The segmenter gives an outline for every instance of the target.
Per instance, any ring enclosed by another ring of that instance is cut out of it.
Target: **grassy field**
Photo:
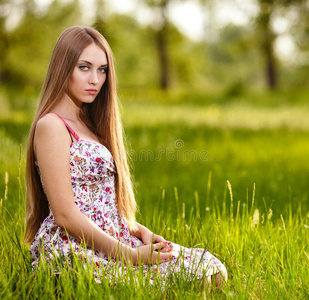
[[[166,238],[183,245],[205,247],[226,264],[229,274],[229,281],[223,289],[200,292],[193,283],[186,282],[180,278],[173,284],[168,285],[163,292],[159,287],[159,279],[154,286],[135,282],[111,284],[107,282],[97,283],[88,271],[77,265],[72,269],[65,267],[57,278],[47,270],[31,272],[28,247],[22,243],[24,215],[24,147],[32,116],[31,106],[14,108],[8,106],[5,113],[0,114],[0,197],[1,201],[0,208],[0,297],[5,299],[18,298],[88,298],[101,297],[111,299],[159,298],[180,299],[202,298],[225,299],[305,299],[309,297],[309,200],[308,181],[309,167],[307,163],[309,146],[309,105],[305,103],[306,94],[256,94],[230,99],[225,96],[180,95],[122,91],[123,105],[122,112],[136,184],[137,199],[140,209],[137,217],[139,221]]]

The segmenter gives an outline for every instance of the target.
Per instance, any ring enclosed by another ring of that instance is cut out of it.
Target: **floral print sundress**
[[[57,115],[64,123],[69,131],[76,139],[70,146],[70,170],[75,204],[77,208],[109,235],[130,247],[135,248],[142,246],[143,242],[134,236],[130,235],[128,225],[125,219],[119,212],[116,201],[115,186],[115,179],[116,169],[112,155],[108,149],[102,144],[80,138],[61,117]],[[34,268],[38,267],[42,258],[48,261],[53,261],[57,257],[65,258],[69,263],[73,252],[84,260],[98,267],[94,270],[95,276],[100,282],[103,276],[100,268],[113,270],[114,274],[108,274],[115,277],[126,273],[127,267],[119,262],[114,261],[116,268],[109,268],[111,261],[108,255],[84,246],[74,238],[68,235],[65,230],[56,225],[52,210],[42,223],[30,247],[30,251],[33,259],[32,264]],[[174,274],[185,271],[189,280],[194,277],[198,279],[221,272],[226,272],[225,266],[214,256],[206,250],[201,248],[186,248],[172,242],[169,242],[173,252],[172,260],[157,265],[133,266],[134,270],[140,272],[142,267],[143,275],[159,273],[163,280]]]

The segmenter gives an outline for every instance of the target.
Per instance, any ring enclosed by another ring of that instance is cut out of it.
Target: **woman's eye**
[[[103,67],[98,69],[99,71],[99,72],[103,73],[107,73],[107,67]]]
[[[85,71],[89,69],[89,67],[85,65],[80,65],[79,68],[80,70]]]

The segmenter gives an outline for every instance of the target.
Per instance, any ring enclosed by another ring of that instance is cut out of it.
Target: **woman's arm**
[[[130,262],[134,264],[138,263],[138,259],[145,263],[159,263],[168,260],[171,258],[163,254],[158,257],[156,250],[161,249],[161,244],[156,244],[151,247],[147,246],[141,247],[136,250],[125,245],[107,234],[97,226],[94,222],[76,208],[74,201],[70,172],[70,138],[68,133],[61,120],[56,116],[49,114],[41,119],[37,124],[34,142],[35,155],[40,167],[40,171],[46,194],[57,225],[66,229],[71,236],[79,240],[84,240],[87,245],[99,251],[115,257],[123,258],[126,263]]]

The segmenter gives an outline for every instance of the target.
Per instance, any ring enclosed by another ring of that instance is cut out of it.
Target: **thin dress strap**
[[[79,137],[75,132],[68,124],[61,116],[54,112],[49,112],[52,113],[58,116],[63,122],[69,131],[69,132],[73,134],[73,135],[77,140],[77,142],[80,138]]]

